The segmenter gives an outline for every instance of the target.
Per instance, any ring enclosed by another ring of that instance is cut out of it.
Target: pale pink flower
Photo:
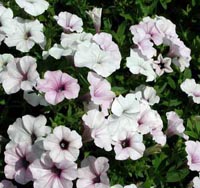
[[[54,17],[57,22],[57,24],[61,26],[65,31],[66,32],[82,32],[83,30],[82,25],[83,27],[83,22],[81,18],[76,15],[70,13],[65,11],[66,12],[60,12],[58,16],[54,16]]]
[[[53,133],[46,137],[46,138],[43,143],[44,145],[44,149],[48,151],[51,158],[54,162],[59,162],[64,160],[75,161],[76,161],[79,155],[79,150],[82,146],[82,139],[80,135],[75,131],[74,130],[72,131],[68,128],[63,126],[59,126],[55,128],[54,127]]]
[[[14,186],[12,182],[7,180],[2,180],[0,183],[0,188],[16,188],[18,187]]]
[[[95,145],[101,148],[103,148],[107,151],[111,151],[112,150],[111,143],[111,137],[109,133],[108,127],[108,123],[107,119],[105,119],[104,115],[102,112],[98,112],[100,111],[94,109],[87,112],[82,118],[85,124],[89,129],[90,130],[88,130],[91,136],[94,140]]]
[[[64,73],[59,70],[57,71],[49,71],[45,72],[44,77],[44,79],[39,80],[38,83],[37,88],[40,92],[44,92],[45,94],[45,98],[48,103],[55,105],[59,103],[64,100],[64,98],[70,99],[74,99],[78,97],[78,95],[80,88],[79,84],[76,82],[78,81],[66,73]]]
[[[93,7],[95,8],[91,9],[93,10],[87,11],[86,12],[90,17],[92,20],[97,33],[98,33],[100,32],[101,24],[102,8]]]
[[[2,74],[1,76],[3,87],[6,93],[9,94],[15,93],[19,91],[21,89],[26,91],[30,91],[35,86],[38,79],[39,79],[39,75],[36,69],[37,66],[36,59],[30,56],[24,56],[24,57],[17,59],[8,63],[6,67],[6,70],[1,73]]]
[[[153,68],[154,68],[157,75],[160,76],[164,74],[164,72],[169,73],[173,72],[173,69],[171,67],[171,58],[167,57],[163,58],[161,53],[160,55],[159,53],[159,55],[156,61],[153,62]]]
[[[96,158],[92,156],[89,156],[89,157],[83,160],[81,164],[81,168],[78,169],[78,176],[77,185],[76,183],[77,188],[93,188],[97,187],[106,188],[110,188],[109,183],[109,179],[107,175],[107,171],[109,168],[108,159],[104,157],[100,157]]]
[[[195,171],[200,171],[200,142],[198,141],[194,142],[196,141],[190,141],[190,140],[185,142],[186,146],[186,150],[185,148],[187,154],[187,158],[188,162],[187,163],[189,167],[190,170]]]
[[[118,184],[115,185],[110,187],[113,188],[137,188],[137,186],[135,184],[127,185],[123,187],[122,185]]]
[[[42,139],[41,138],[47,135],[51,132],[51,128],[47,126],[45,126],[47,121],[46,117],[42,115],[36,117],[29,115],[24,115],[26,116],[22,116],[22,118],[18,118],[15,122],[8,127],[8,132],[7,130],[10,139],[15,143],[23,143],[25,142],[31,144],[29,145],[33,144],[38,141]]]
[[[41,158],[41,160],[35,160],[30,166],[30,170],[32,174],[34,181],[34,187],[37,188],[72,188],[73,186],[73,182],[71,182],[77,178],[77,165],[73,162],[65,160],[61,161],[58,163],[53,162],[49,156],[47,155],[49,154],[44,154]]]
[[[14,147],[7,149],[6,150],[4,153],[5,157],[5,161],[6,165],[4,169],[4,171],[6,178],[11,179],[15,179],[15,181],[21,184],[25,184],[33,180],[32,177],[32,175],[30,171],[29,166],[34,160],[35,159],[30,147],[29,143],[25,143],[25,141],[22,145],[22,143],[14,146]]]
[[[185,133],[184,135],[185,128],[183,124],[183,119],[182,119],[178,116],[176,112],[170,111],[171,112],[167,112],[166,114],[168,122],[168,127],[166,131],[167,136],[179,135],[180,136],[187,140],[189,139],[189,135],[188,137]]]
[[[115,159],[118,160],[125,160],[129,158],[133,160],[136,160],[142,157],[145,149],[145,145],[142,143],[143,139],[143,136],[140,134],[136,132],[130,132],[126,131],[120,133],[117,142],[115,143],[114,150],[116,154]]]
[[[48,9],[49,3],[47,1],[43,0],[15,0],[18,5],[19,6],[24,9],[24,11],[33,16],[37,16],[43,13],[44,13],[44,11]]]
[[[195,176],[197,177],[194,177],[192,181],[193,185],[193,188],[200,188],[200,177],[199,176]]]
[[[166,136],[162,131],[161,129],[163,128],[158,127],[158,128],[151,130],[150,134],[152,135],[152,138],[154,141],[162,146],[164,146],[166,143]]]
[[[87,78],[90,84],[90,88],[89,86],[90,91],[91,99],[95,104],[100,105],[101,105],[102,110],[106,116],[107,114],[108,116],[108,109],[109,109],[114,97],[115,97],[115,93],[111,91],[111,86],[109,82],[105,79],[104,79],[98,75],[92,72],[89,72]]]
[[[195,80],[193,79],[186,79],[180,86],[182,91],[186,93],[190,98],[191,96],[194,102],[195,103],[200,104],[200,84],[197,84]]]

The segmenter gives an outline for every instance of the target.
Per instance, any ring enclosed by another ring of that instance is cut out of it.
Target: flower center
[[[126,139],[122,141],[121,140],[121,144],[122,148],[125,148],[130,146],[130,139]]]
[[[32,133],[31,137],[32,143],[33,144],[37,138],[38,137],[34,134],[36,133]]]
[[[58,167],[54,166],[51,168],[51,172],[57,176],[60,177],[62,170],[57,168]]]
[[[63,84],[59,86],[57,90],[59,92],[66,90],[65,89],[65,85]]]
[[[99,175],[97,176],[93,179],[93,183],[95,184],[96,183],[100,183],[101,182],[100,177]]]
[[[69,146],[69,142],[65,140],[62,140],[60,143],[60,145],[61,149],[66,150],[67,150]]]
[[[25,35],[24,38],[26,40],[30,39],[28,38],[32,36],[29,30]]]
[[[23,157],[22,160],[22,166],[26,169],[27,169],[30,163],[31,162],[27,161],[26,157]]]
[[[160,68],[160,69],[164,69],[165,68],[165,64],[162,62],[159,64]]]

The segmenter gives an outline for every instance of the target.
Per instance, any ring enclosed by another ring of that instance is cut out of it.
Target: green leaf
[[[168,84],[172,89],[176,89],[176,84],[172,78],[170,77],[168,77],[167,80],[168,80]]]
[[[166,181],[169,182],[179,182],[185,178],[189,173],[189,170],[187,169],[179,169],[181,170],[175,169],[175,171],[171,171],[167,172]]]

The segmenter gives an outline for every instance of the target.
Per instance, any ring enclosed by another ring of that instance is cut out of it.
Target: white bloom
[[[58,24],[59,25],[67,32],[82,32],[83,30],[82,25],[83,27],[83,22],[81,18],[76,15],[72,14],[68,12],[60,12],[58,16],[54,16],[54,17]]]
[[[47,1],[43,0],[15,0],[18,5],[19,6],[24,9],[24,11],[33,16],[37,16],[41,14],[46,10],[48,9],[49,5],[49,3]]]
[[[127,64],[126,64],[130,71],[131,72],[134,74],[142,74],[146,76],[147,76],[147,79],[146,82],[155,80],[156,76],[156,75],[152,67],[153,60],[151,59],[147,61],[143,58],[138,55],[138,53],[131,49],[130,53],[130,57],[127,57]]]
[[[4,42],[5,42],[8,47],[11,47],[16,46],[16,49],[22,52],[27,52],[36,44],[34,43],[41,44],[45,42],[45,37],[43,33],[43,24],[42,24],[37,20],[33,21],[29,20],[24,20],[20,18],[16,18],[13,23],[15,27],[15,31],[14,35],[12,30],[10,33],[7,33],[7,37]]]
[[[180,86],[182,91],[183,91],[189,96],[191,96],[194,102],[195,103],[200,104],[200,84],[197,84],[194,79],[186,79]]]
[[[100,48],[96,43],[84,42],[83,43],[79,45],[76,54],[75,52],[74,60],[75,66],[80,67],[86,67],[93,70],[98,74],[104,77],[107,77],[111,75],[115,70],[119,68],[114,62],[113,64],[113,57],[109,54],[111,53],[101,50]]]
[[[193,183],[193,188],[200,188],[200,177],[199,176],[195,176],[197,177],[194,177],[192,181]]]
[[[1,72],[6,64],[14,60],[14,59],[13,55],[5,53],[6,54],[0,54],[0,72]]]
[[[6,67],[6,70],[1,73],[1,78],[3,86],[4,89],[7,94],[10,94],[18,92],[21,89],[27,91],[31,91],[34,86],[35,86],[38,79],[39,79],[39,75],[36,69],[37,66],[36,59],[30,56],[24,56],[24,57],[17,59],[8,63]]]
[[[111,137],[108,130],[108,122],[105,118],[103,113],[98,111],[99,110],[94,109],[87,112],[82,118],[86,126],[88,126],[91,132],[91,136],[94,140],[95,145],[101,148],[103,148],[107,151],[111,151],[112,150],[111,143]]]
[[[136,188],[138,187],[134,184],[124,186],[124,187],[119,184],[115,185],[114,185],[109,188]]]
[[[90,11],[86,11],[86,12],[91,18],[95,27],[97,34],[100,30],[101,24],[102,8],[99,8],[95,7]]]
[[[20,143],[28,143],[32,144],[38,141],[44,136],[48,135],[50,133],[51,129],[50,127],[46,126],[45,126],[47,121],[45,117],[46,116],[41,115],[37,117],[34,117],[30,115],[26,115],[21,118],[18,118],[13,124],[9,126],[8,131],[7,130],[10,139],[15,143],[19,144]]]

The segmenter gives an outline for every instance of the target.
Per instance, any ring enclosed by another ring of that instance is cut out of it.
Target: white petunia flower
[[[156,75],[152,67],[153,60],[151,59],[147,61],[143,58],[138,55],[138,53],[131,49],[130,53],[130,57],[127,57],[127,64],[126,64],[130,71],[131,72],[134,74],[142,74],[146,76],[147,76],[146,82],[155,80],[156,76]]]
[[[109,54],[111,53],[101,50],[100,48],[96,43],[84,42],[83,43],[79,45],[76,54],[75,52],[74,60],[75,66],[80,67],[86,67],[90,69],[95,71],[98,74],[104,77],[106,77],[110,76],[113,72],[119,68],[120,67],[115,65],[117,64],[113,62],[113,57]]]
[[[200,104],[200,84],[197,84],[194,79],[186,79],[180,86],[182,91],[184,91],[190,98],[191,96],[194,102],[195,103]]]
[[[48,9],[49,5],[49,3],[47,1],[43,0],[15,0],[19,7],[23,8],[24,10],[24,11],[33,16],[37,16],[43,14],[41,13],[45,13],[43,12]]]
[[[0,72],[3,70],[6,64],[14,60],[14,59],[13,55],[5,53],[6,54],[0,54]]]
[[[27,52],[36,44],[34,43],[41,44],[45,42],[45,37],[43,33],[43,24],[42,24],[37,20],[33,21],[29,20],[24,20],[20,18],[16,18],[13,23],[15,28],[15,32],[13,35],[13,31],[7,33],[7,37],[4,42],[5,42],[8,47],[12,47],[16,46],[16,49],[22,52]]]
[[[61,26],[65,31],[65,32],[69,33],[67,32],[82,32],[83,30],[82,25],[83,27],[83,22],[81,18],[76,15],[72,14],[68,12],[60,12],[58,16],[54,16],[54,18],[57,22],[57,24]]]

